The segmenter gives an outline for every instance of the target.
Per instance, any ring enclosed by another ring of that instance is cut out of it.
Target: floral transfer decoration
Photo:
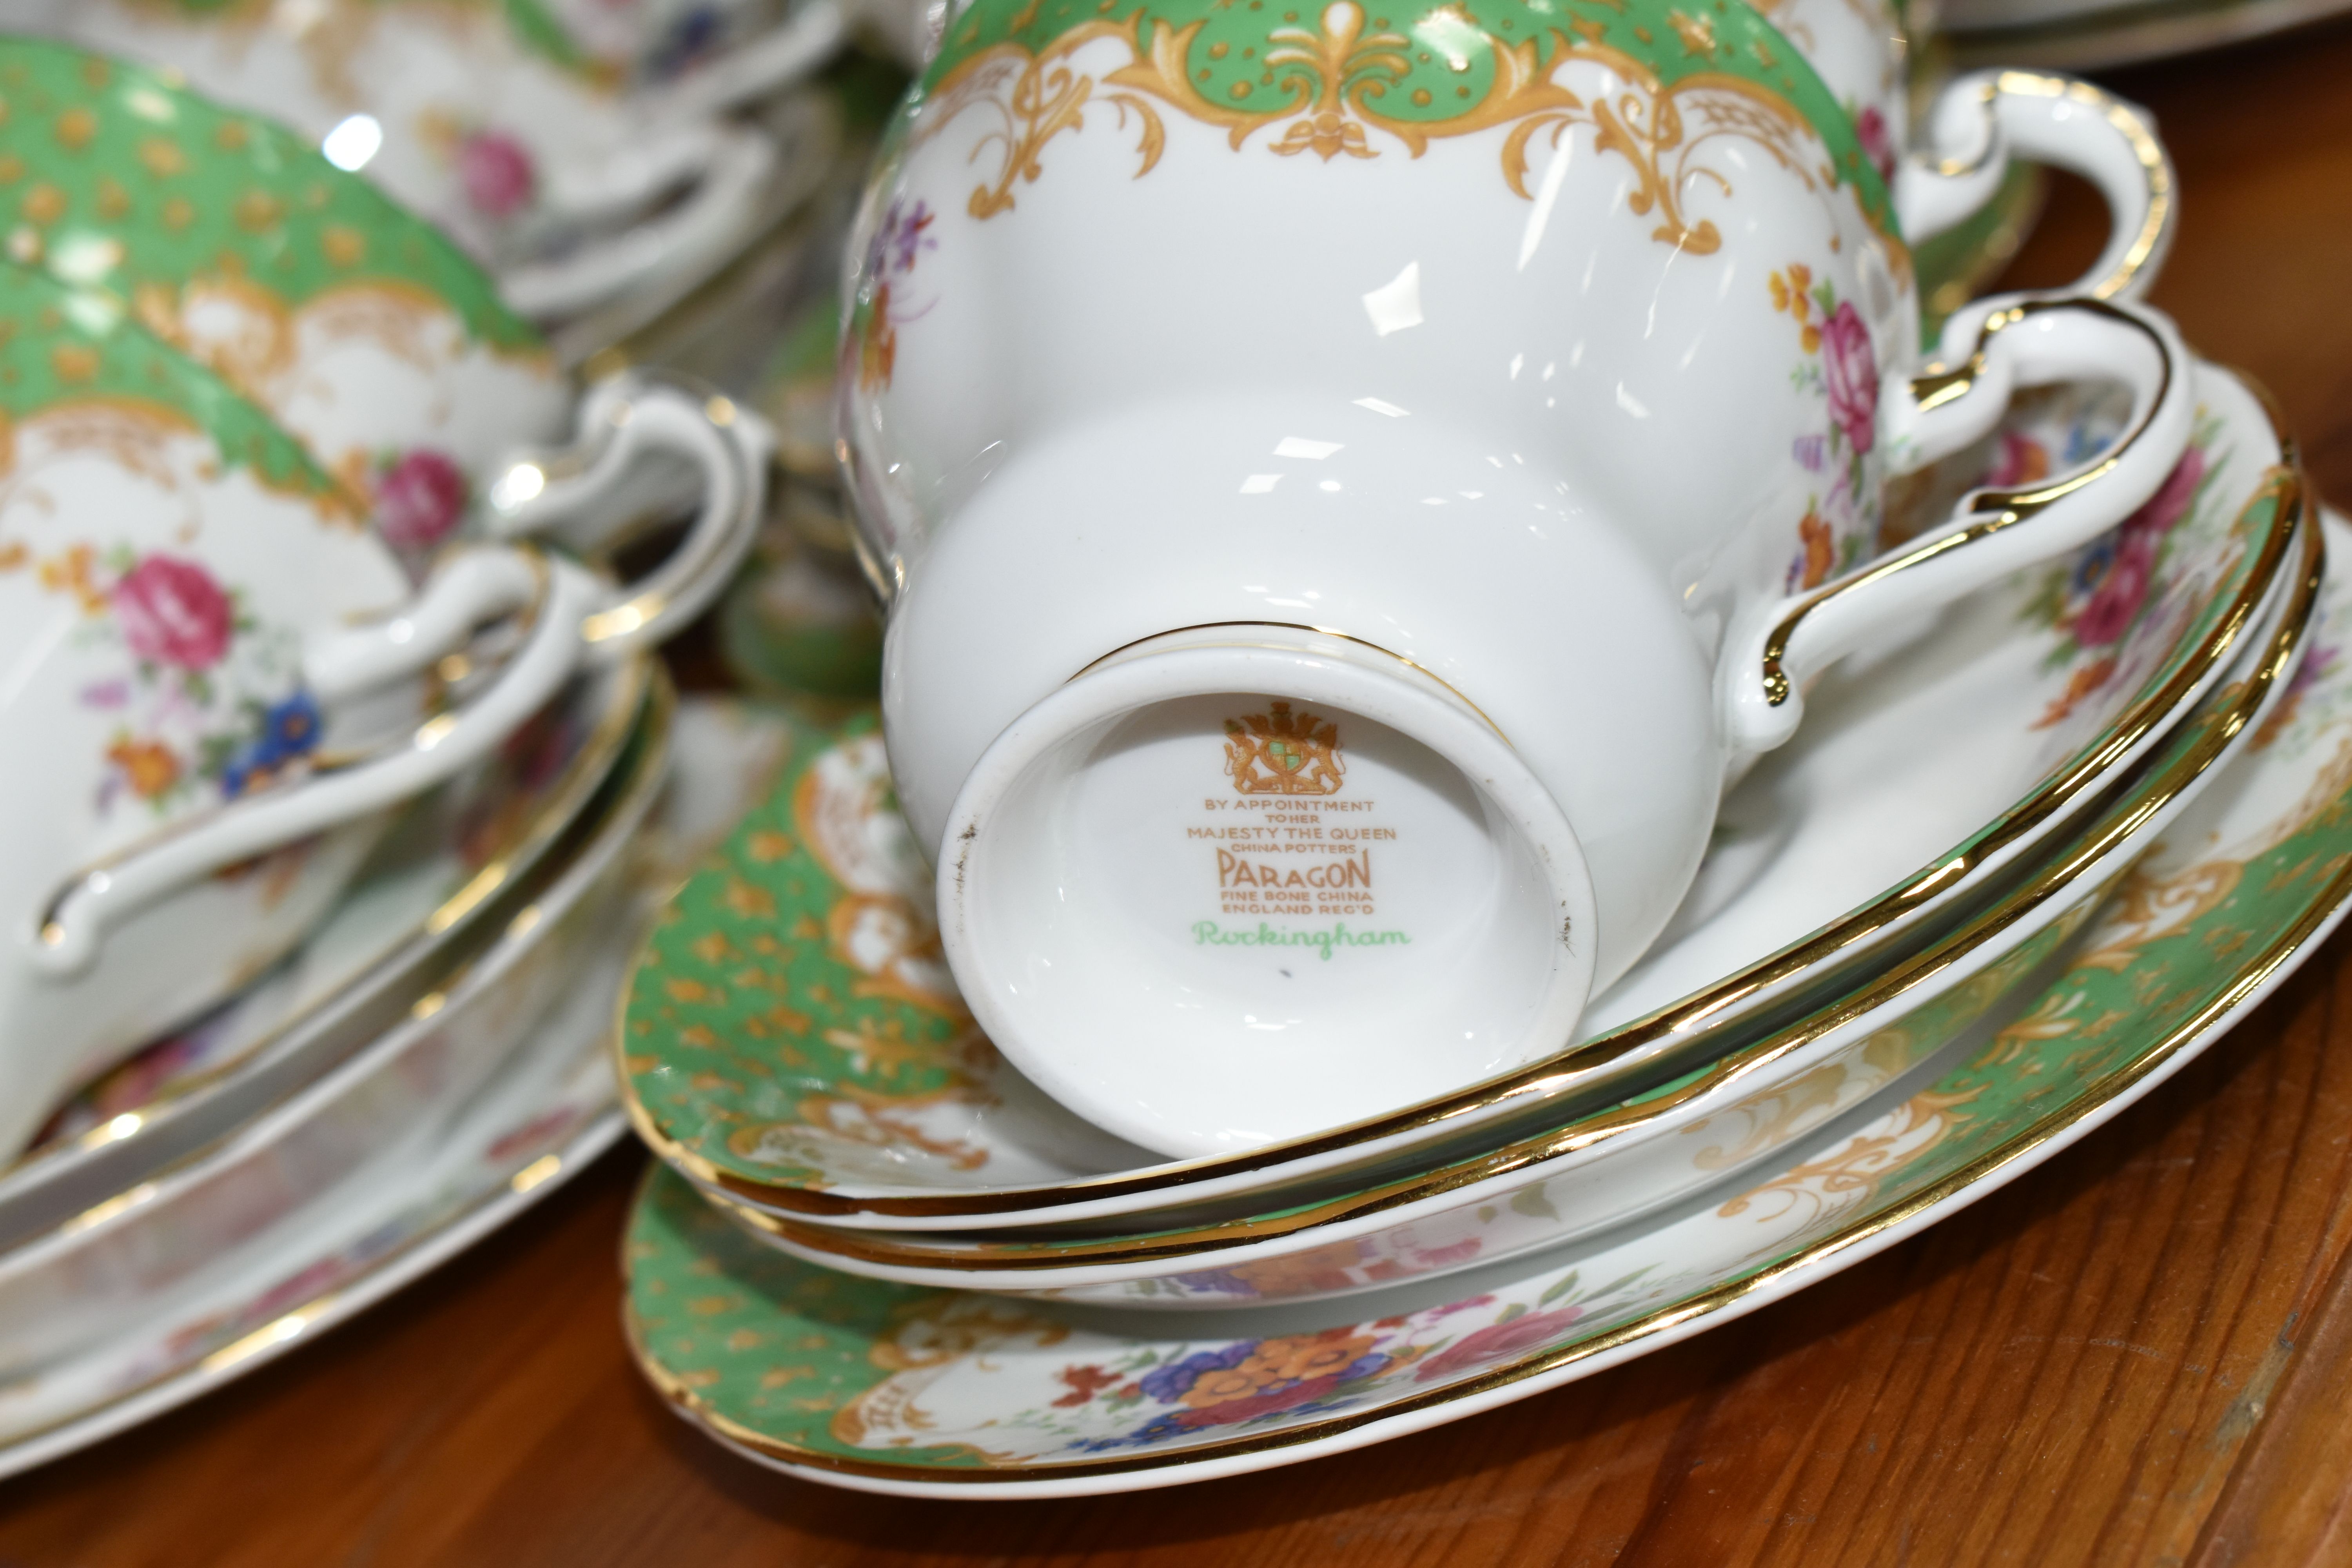
[[[937,216],[919,198],[911,203],[893,199],[873,235],[859,275],[861,280],[844,336],[840,382],[870,393],[888,388],[894,373],[898,329],[927,312],[929,305],[914,306],[908,300],[908,280],[923,253],[938,248],[938,238],[930,232]]]
[[[113,719],[97,807],[101,815],[133,801],[161,816],[199,795],[232,800],[299,765],[318,745],[322,719],[300,682],[299,638],[289,629],[261,626],[245,606],[242,592],[193,555],[79,541],[41,551],[14,534],[0,536],[0,574],[27,572],[43,591],[71,599],[82,614],[71,637],[78,645],[111,650],[121,673],[88,682],[79,701]],[[6,419],[0,451],[0,511],[16,500],[46,508],[36,488],[47,458],[95,445],[162,474],[171,469],[160,450],[186,437],[210,436],[216,460],[247,467],[269,488],[310,496],[323,516],[340,513],[346,499],[262,416],[211,377],[121,319],[103,300],[66,294],[37,275],[12,268],[0,275],[0,412]]]
[[[241,606],[242,594],[218,583],[202,562],[160,552],[138,558],[120,550],[103,554],[80,544],[36,568],[42,586],[76,596],[88,616],[77,640],[121,648],[131,663],[126,675],[89,684],[81,693],[82,705],[115,716],[98,806],[102,816],[125,797],[142,802],[160,816],[198,794],[228,801],[272,782],[304,762],[318,746],[323,721],[315,700],[299,684],[299,647],[290,632],[261,626]]]
[[[1879,367],[1869,328],[1851,301],[1840,300],[1832,283],[1801,262],[1769,274],[1767,283],[1776,310],[1788,315],[1798,329],[1801,358],[1791,373],[1792,384],[1823,399],[1825,417],[1822,432],[1800,437],[1794,456],[1825,488],[1812,492],[1799,527],[1799,552],[1787,571],[1786,592],[1812,589],[1858,565],[1878,532],[1878,521],[1864,499],[1877,493],[1875,437],[1880,390]]]
[[[1666,1289],[1644,1268],[1602,1281],[1570,1270],[1526,1301],[1480,1295],[1412,1313],[1292,1334],[1230,1338],[1216,1333],[1217,1317],[1199,1318],[1200,1336],[1129,1343],[1072,1329],[1042,1309],[1005,1299],[887,1284],[830,1272],[760,1246],[708,1207],[681,1178],[657,1170],[639,1204],[625,1246],[631,1274],[629,1331],[685,1398],[700,1401],[718,1391],[730,1422],[750,1415],[759,1431],[792,1431],[793,1446],[843,1457],[880,1453],[921,1466],[967,1468],[1150,1451],[1273,1430],[1465,1379],[1566,1333],[1621,1321]],[[963,1401],[1001,1397],[992,1373],[1018,1363],[1034,1400],[1024,1409],[992,1410],[959,1441],[934,1436],[943,1421],[962,1428]]]
[[[415,573],[420,572],[426,556],[459,529],[471,498],[471,482],[455,458],[435,447],[421,446],[404,451],[382,453],[362,482],[372,500],[372,519],[376,533],[397,552]]]
[[[1817,1279],[1906,1205],[1943,1201],[1938,1184],[1979,1173],[2063,1131],[2214,1021],[2352,892],[2352,679],[2339,667],[2316,678],[2295,722],[2210,791],[2096,914],[2063,973],[2036,994],[2009,1003],[2010,1022],[1948,1070],[1861,1128],[1722,1203],[1440,1305],[1393,1317],[1353,1317],[1344,1300],[1276,1338],[1175,1337],[1166,1316],[1135,1319],[1123,1332],[1042,1304],[856,1279],[784,1258],[733,1227],[675,1175],[657,1170],[638,1203],[627,1240],[631,1336],[641,1363],[667,1397],[718,1436],[790,1463],[903,1478],[1050,1477],[1346,1429],[1432,1392],[1572,1366],[1602,1343],[1629,1343],[1727,1306],[1778,1278]],[[2352,637],[2352,587],[2327,589],[2312,641],[2327,647]],[[1228,1424],[1213,1417],[1221,1405],[1249,1413]]]
[[[2068,685],[2042,721],[2044,727],[2062,721],[2084,699],[2106,685],[2123,666],[2120,646],[2146,616],[2163,617],[2168,606],[2165,569],[2181,524],[2194,518],[2225,467],[2224,455],[2216,449],[2221,422],[2209,410],[2200,408],[2187,451],[2158,493],[2116,528],[2046,573],[2039,591],[2021,614],[2028,624],[2054,636],[2044,668],[2069,671]],[[1988,482],[1996,486],[2028,484],[2095,455],[2105,443],[2092,438],[2080,416],[2066,429],[2063,455],[2054,461],[2047,446],[2019,434],[2005,437],[2000,466]]]
[[[1723,0],[1485,0],[1474,9],[1454,0],[1416,0],[1401,9],[1345,0],[1301,8],[1276,0],[976,0],[956,18],[910,105],[940,104],[929,130],[983,100],[1003,119],[999,169],[971,193],[970,213],[982,219],[1015,205],[1015,184],[1041,177],[1040,152],[1059,133],[1081,130],[1089,104],[1105,108],[1138,139],[1139,175],[1151,170],[1166,144],[1165,110],[1223,130],[1236,151],[1255,137],[1275,154],[1356,159],[1422,155],[1431,140],[1508,126],[1501,172],[1523,198],[1529,141],[1588,124],[1601,150],[1626,157],[1640,181],[1628,204],[1637,215],[1655,214],[1660,239],[1704,254],[1720,242],[1710,222],[1685,222],[1679,210],[1693,147],[1714,135],[1739,134],[1829,185],[1850,187],[1873,226],[1892,237],[1895,224],[1884,179],[1850,121],[1797,49],[1750,8]],[[1554,79],[1572,58],[1605,62],[1631,85],[1615,100],[1582,97]],[[1104,38],[1122,46],[1129,59],[1097,79],[1071,57]]]

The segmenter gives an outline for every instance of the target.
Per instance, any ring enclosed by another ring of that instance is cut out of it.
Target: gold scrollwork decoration
[[[1123,130],[1132,110],[1139,128],[1138,179],[1156,166],[1165,146],[1165,127],[1154,103],[1223,130],[1235,151],[1263,128],[1276,154],[1370,159],[1381,155],[1371,132],[1392,139],[1418,159],[1433,140],[1510,126],[1501,154],[1502,174],[1515,195],[1529,200],[1528,149],[1535,137],[1548,132],[1553,147],[1574,127],[1591,126],[1598,152],[1623,156],[1639,176],[1627,205],[1636,216],[1659,215],[1653,237],[1701,255],[1717,250],[1722,237],[1712,221],[1685,216],[1683,193],[1704,180],[1728,196],[1730,180],[1696,158],[1705,144],[1727,136],[1754,143],[1815,189],[1834,176],[1809,167],[1797,151],[1804,123],[1793,107],[1741,78],[1707,72],[1667,87],[1643,63],[1612,48],[1555,30],[1549,69],[1538,40],[1486,39],[1494,68],[1487,92],[1461,113],[1440,119],[1406,119],[1383,112],[1382,102],[1411,71],[1410,38],[1386,30],[1365,32],[1365,13],[1357,0],[1332,0],[1310,27],[1291,25],[1273,31],[1264,63],[1275,100],[1255,105],[1213,101],[1195,87],[1191,64],[1202,21],[1180,27],[1154,20],[1147,40],[1133,26],[1099,20],[1074,28],[1034,56],[1019,44],[1003,43],[961,64],[936,89],[926,140],[975,102],[989,102],[1003,121],[972,150],[975,161],[993,147],[1003,160],[993,177],[974,187],[967,206],[983,220],[1013,205],[1015,185],[1040,178],[1042,151],[1057,134],[1080,129],[1089,104],[1112,104]],[[1626,85],[1591,101],[1550,79],[1570,59],[1601,64]],[[1096,78],[1071,62],[1079,50],[1106,38],[1125,46],[1130,60]]]
[[[1125,39],[1128,34],[1114,24],[1096,22],[1064,34],[1045,53],[1032,57],[1015,44],[1000,45],[968,62],[940,90],[941,104],[932,129],[942,127],[973,102],[986,102],[1001,115],[1003,127],[981,139],[971,153],[975,162],[992,145],[1002,149],[1002,163],[995,178],[974,187],[967,205],[972,216],[983,220],[1014,205],[1013,185],[1036,181],[1043,171],[1038,157],[1045,144],[1063,132],[1083,129],[1085,109],[1090,102],[1110,104],[1123,130],[1132,110],[1140,125],[1139,179],[1155,165],[1164,145],[1165,127],[1151,104],[1129,90],[1097,93],[1096,79],[1071,67],[1069,57],[1105,36]],[[999,90],[1010,77],[1011,90],[1000,98]]]
[[[1694,162],[1699,147],[1718,136],[1738,135],[1757,144],[1815,189],[1814,178],[1793,156],[1791,147],[1801,122],[1786,105],[1760,97],[1744,84],[1709,79],[1643,93],[1632,90],[1564,112],[1540,114],[1520,121],[1507,142],[1503,155],[1505,175],[1516,194],[1528,198],[1526,147],[1532,137],[1549,129],[1554,148],[1567,131],[1585,122],[1594,127],[1596,151],[1622,155],[1635,170],[1641,183],[1627,197],[1628,209],[1637,216],[1659,214],[1652,237],[1698,255],[1711,254],[1721,247],[1720,232],[1711,219],[1691,224],[1684,216],[1681,194],[1698,179],[1711,180],[1727,197],[1733,190],[1721,172]],[[1696,135],[1686,127],[1685,110],[1697,124]]]

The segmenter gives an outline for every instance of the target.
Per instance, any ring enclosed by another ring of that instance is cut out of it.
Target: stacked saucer
[[[0,589],[10,604],[8,917],[0,1008],[0,1473],[43,1461],[217,1385],[395,1288],[544,1194],[620,1132],[604,1047],[621,980],[652,900],[770,787],[786,739],[780,722],[723,700],[677,700],[652,652],[723,590],[758,527],[772,434],[758,415],[679,376],[636,373],[581,387],[452,241],[276,124],[199,96],[177,79],[44,41],[0,38],[0,155],[23,198],[0,278]],[[670,524],[678,543],[640,573],[613,559],[637,533]]]
[[[837,1483],[925,1496],[1056,1495],[1174,1483],[1305,1458],[1466,1415],[1673,1342],[1853,1263],[2048,1157],[2179,1066],[2263,995],[2340,914],[2352,689],[2334,649],[2352,627],[2352,592],[2322,583],[2324,543],[2352,539],[2312,509],[2291,445],[2236,376],[2200,364],[2196,436],[2172,482],[2115,538],[1979,592],[1916,639],[1818,686],[1808,732],[1740,784],[1691,894],[1656,949],[1589,1008],[1579,1042],[1522,1071],[1381,1117],[1228,1157],[1168,1163],[1073,1117],[1010,1068],[975,1030],[940,960],[923,862],[895,809],[887,760],[869,720],[802,735],[779,787],[675,898],[630,981],[621,1047],[630,1116],[667,1165],[648,1181],[630,1232],[628,1325],[641,1365],[683,1415],[756,1459]],[[2061,393],[2021,405],[1990,441],[1937,468],[1920,500],[2098,446],[2116,427],[2103,398]],[[2116,573],[2116,552],[2155,536],[2147,574]]]
[[[627,1329],[642,1370],[684,1418],[751,1458],[807,1478],[904,1495],[1047,1497],[1179,1483],[1302,1459],[1464,1415],[1641,1353],[1827,1275],[2028,1169],[2206,1047],[2334,922],[2346,898],[2340,765],[2352,698],[2331,648],[2352,613],[2292,444],[2258,394],[2135,307],[2172,233],[2171,171],[2143,115],[2082,84],[2019,71],[1958,81],[1925,115],[1916,153],[1832,12],[1576,8],[1573,35],[1507,6],[1467,41],[1341,5],[1275,22],[1156,5],[1118,20],[981,1],[959,13],[886,147],[850,257],[837,426],[868,573],[891,605],[881,712],[801,725],[778,786],[672,899],[629,980],[618,1045],[627,1112],[656,1155],[627,1238]],[[1946,237],[1945,278],[1980,277],[2031,202],[2003,163],[2063,141],[2116,216],[2108,252],[2070,296],[1967,304],[1923,363],[1907,348],[1928,294],[1889,232]],[[1660,156],[1727,149],[1624,200],[1628,125]],[[2084,334],[2029,367],[1999,334],[2064,317]],[[1709,807],[1686,862],[1670,823],[1689,794]],[[1205,235],[1250,232],[1249,267]]]

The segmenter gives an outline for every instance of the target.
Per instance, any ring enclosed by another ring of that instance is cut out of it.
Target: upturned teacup
[[[36,271],[0,263],[0,640],[11,682],[0,725],[9,808],[0,827],[0,1154],[19,1148],[61,1089],[226,994],[286,950],[334,897],[395,805],[487,756],[585,660],[623,657],[677,626],[676,604],[707,598],[733,559],[698,550],[679,576],[620,591],[573,563],[530,549],[491,545],[445,551],[418,588],[343,489],[259,409],[133,321],[113,300],[62,289]],[[539,493],[514,511],[541,524],[594,500],[650,448],[701,468],[709,511],[698,538],[748,538],[758,508],[758,478],[689,399],[641,395],[627,422],[541,466]]]
[[[942,941],[974,1016],[1041,1088],[1122,1137],[1178,1154],[1244,1148],[1407,1103],[1566,1046],[1588,993],[1621,973],[1659,931],[1700,861],[1725,777],[1794,728],[1808,677],[1858,642],[2119,522],[2159,487],[2189,438],[2187,363],[2167,321],[2127,306],[2014,298],[1966,311],[1923,368],[1910,264],[1885,184],[1833,95],[1786,39],[1743,5],[1685,10],[1661,0],[1303,7],[1160,0],[1114,15],[1067,0],[981,0],[961,15],[901,114],[860,218],[842,352],[842,442],[877,578],[894,588],[883,687],[887,741],[907,818],[938,863]],[[2095,465],[2021,490],[1975,495],[1923,542],[1875,560],[1885,482],[1990,432],[2017,384],[2086,377],[2122,382],[2133,401],[2126,436]]]

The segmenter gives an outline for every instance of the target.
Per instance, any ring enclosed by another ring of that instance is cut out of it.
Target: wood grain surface
[[[1063,1564],[1661,1564],[2295,1563],[2352,1561],[2352,934],[2347,932],[2193,1066],[2084,1143],[1916,1239],[1750,1318],[1577,1385],[1375,1449],[1258,1476],[1133,1496],[1050,1503],[908,1502],[788,1481],[716,1449],[668,1415],[636,1381],[618,1335],[617,1237],[641,1156],[619,1151],[531,1215],[359,1320],[194,1406],[0,1488],[0,1568],[15,1565],[652,1564],[940,1565],[1036,1560]],[[2280,398],[2325,493],[2352,494],[2352,25],[2113,77],[2157,114],[2183,173],[2184,230],[2158,295],[2204,353],[2250,371]],[[2101,229],[2086,192],[2063,186],[2011,281],[2057,282],[2089,259]]]

